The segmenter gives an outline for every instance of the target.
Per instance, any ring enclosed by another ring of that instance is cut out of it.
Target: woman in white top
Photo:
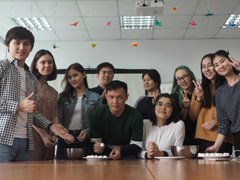
[[[184,140],[185,134],[185,127],[183,121],[179,120],[180,114],[180,109],[178,105],[178,98],[175,96],[167,93],[163,93],[157,97],[155,104],[155,112],[156,118],[151,121],[149,120],[144,120],[143,135],[143,149],[141,153],[141,158],[153,158],[157,156],[171,156],[172,154],[170,148],[172,146],[178,146],[182,145]]]

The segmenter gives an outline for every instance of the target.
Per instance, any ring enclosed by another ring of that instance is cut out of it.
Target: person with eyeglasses
[[[184,141],[185,133],[185,129],[184,122],[180,118],[180,109],[178,103],[178,98],[173,94],[163,93],[157,97],[154,106],[155,117],[151,121],[147,119],[144,120],[143,133],[143,149],[140,154],[140,157],[144,159],[151,159],[155,157],[162,156],[172,156],[171,146],[182,146]]]
[[[195,136],[196,124],[189,116],[189,109],[193,91],[194,91],[194,85],[193,80],[196,81],[195,75],[194,74],[190,69],[189,67],[183,65],[176,68],[174,74],[172,89],[172,93],[174,93],[178,96],[179,100],[179,105],[181,109],[181,118],[184,122],[185,123],[186,133],[183,145],[195,145],[196,143],[194,137]]]

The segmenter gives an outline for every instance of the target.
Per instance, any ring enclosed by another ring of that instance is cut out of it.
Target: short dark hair
[[[14,39],[18,39],[22,40],[25,39],[29,39],[29,40],[31,44],[31,49],[33,49],[34,45],[35,38],[34,37],[32,33],[32,32],[25,28],[21,26],[17,26],[12,28],[7,32],[5,39],[5,45],[8,46],[9,46],[10,42]]]
[[[158,96],[157,96],[156,100],[154,104],[154,108],[157,104],[158,100],[162,98],[162,97],[169,98],[172,104],[172,106],[173,110],[171,115],[167,120],[165,124],[167,125],[171,123],[172,122],[178,122],[180,119],[180,114],[179,99],[177,95],[178,94],[176,94],[163,93]],[[155,114],[155,119],[152,120],[153,124],[156,125],[157,118]]]
[[[38,51],[35,55],[32,62],[30,67],[31,71],[36,77],[38,79],[40,79],[41,75],[36,67],[36,65],[38,61],[42,56],[47,55],[51,56],[53,60],[53,69],[51,73],[47,78],[48,81],[55,80],[57,77],[57,70],[55,60],[51,52],[47,50],[43,49],[42,49]]]
[[[111,63],[107,62],[102,62],[104,63],[100,63],[97,67],[96,70],[97,74],[99,74],[101,70],[105,67],[108,67],[112,69],[112,70],[114,74],[115,69],[113,65]]]
[[[118,89],[119,88],[123,88],[126,94],[127,94],[128,90],[127,84],[125,82],[117,80],[115,80],[111,81],[107,86],[106,89],[106,93],[109,91]]]

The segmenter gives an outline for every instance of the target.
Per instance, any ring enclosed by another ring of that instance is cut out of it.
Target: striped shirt
[[[232,86],[228,86],[227,82],[218,88],[216,92],[216,102],[217,114],[219,122],[218,134],[219,133],[223,135],[226,135],[229,130],[233,133],[240,132],[240,81],[237,82],[237,83]]]
[[[14,63],[15,60],[1,60],[0,63],[0,144],[10,145],[10,147],[13,143],[16,126],[17,119],[18,113],[18,107],[20,102],[20,98],[21,78],[20,73]],[[42,116],[39,112],[35,112],[27,115],[27,132],[29,140],[29,150],[35,149],[34,148],[33,136],[32,129],[32,124],[33,124],[44,129],[46,129],[51,122]],[[36,94],[38,89],[38,85],[37,80],[33,74],[29,70],[28,66],[25,64],[24,68],[26,72],[26,96],[29,96],[33,92],[35,92],[35,95],[33,96],[33,100],[37,100]]]

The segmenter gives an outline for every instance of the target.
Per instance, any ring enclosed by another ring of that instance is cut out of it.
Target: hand
[[[147,156],[148,158],[152,158],[157,155],[159,154],[159,150],[157,144],[154,142],[149,142],[147,148]]]
[[[121,151],[120,147],[116,147],[115,149],[114,147],[109,155],[110,158],[115,159],[120,159],[121,157]]]
[[[218,150],[215,145],[213,145],[209,147],[205,150],[205,153],[210,152],[215,152],[213,153],[218,152]]]
[[[86,132],[82,130],[77,138],[77,140],[81,142],[85,140],[87,137],[87,133]]]
[[[100,142],[95,142],[94,146],[93,149],[94,147],[94,152],[98,154],[100,154],[104,151],[105,145],[104,147],[104,143]]]
[[[215,125],[215,121],[213,120],[208,121],[210,122],[206,122],[202,125],[202,129],[203,127],[205,130],[209,130],[208,131],[213,129]]]
[[[54,147],[55,143],[55,139],[48,134],[47,133],[41,136],[41,137],[44,144],[47,148],[51,148]]]
[[[204,94],[201,84],[199,82],[195,82],[193,79],[192,81],[195,86],[195,87],[194,91],[197,97],[198,102],[199,101],[202,101],[203,99]]]
[[[102,94],[101,93],[101,98],[102,100],[106,99],[106,90],[105,88]]]
[[[234,58],[229,56],[231,61],[233,62],[229,62],[233,67],[239,71],[240,71],[240,61],[235,60]]]
[[[70,144],[74,142],[75,141],[74,137],[70,134],[69,134],[67,129],[62,126],[61,124],[55,123],[56,124],[52,124],[50,127],[50,130],[56,135],[60,137],[68,144]]]
[[[185,109],[188,109],[190,105],[190,100],[187,95],[187,93],[184,89],[182,94],[183,96],[183,104]]]
[[[20,101],[18,111],[28,113],[32,113],[36,112],[37,108],[37,102],[33,100],[32,99],[33,95],[34,97],[34,92],[33,92],[21,102]]]

